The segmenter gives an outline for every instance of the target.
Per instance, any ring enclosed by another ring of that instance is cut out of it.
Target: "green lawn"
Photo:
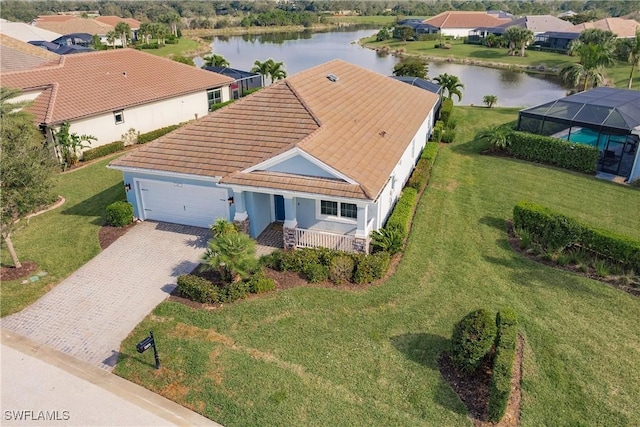
[[[36,282],[23,285],[20,280],[14,281],[2,281],[1,286],[0,314],[4,316],[19,311],[36,300],[52,287],[88,261],[100,252],[98,232],[103,222],[104,209],[108,204],[125,198],[121,172],[107,169],[105,165],[114,158],[111,157],[80,169],[56,176],[54,193],[65,197],[66,201],[61,207],[30,219],[24,227],[15,232],[12,239],[20,261],[35,261],[48,275]],[[1,254],[2,265],[12,265],[11,259],[3,246]]]
[[[437,365],[438,354],[447,349],[453,325],[466,313],[481,306],[493,310],[512,305],[519,313],[526,344],[524,363],[522,426],[568,425],[639,426],[640,366],[640,300],[603,284],[533,262],[513,252],[507,242],[506,223],[517,200],[530,199],[599,226],[640,239],[640,191],[559,169],[478,154],[483,147],[470,139],[478,128],[515,119],[517,110],[456,107],[458,143],[441,148],[429,186],[419,204],[406,252],[396,274],[382,285],[353,291],[319,288],[300,288],[280,291],[211,310],[196,310],[174,302],[163,302],[124,340],[116,373],[187,406],[227,426],[242,425],[290,426],[361,425],[406,425],[449,426],[472,425],[461,402],[441,377]],[[156,335],[163,369],[154,371],[152,353],[137,354],[134,345],[152,329]]]
[[[186,54],[190,51],[194,51],[199,49],[200,45],[198,42],[189,38],[183,37],[178,39],[178,43],[174,44],[168,44],[158,49],[146,49],[142,51],[153,54],[159,56],[182,55]]]
[[[509,56],[506,49],[492,48],[471,44],[463,44],[462,39],[448,41],[453,45],[451,49],[434,48],[439,41],[410,41],[406,43],[396,39],[377,42],[374,36],[363,40],[365,45],[373,48],[387,46],[392,50],[404,49],[409,54],[414,54],[443,59],[452,58],[459,61],[468,60],[482,61],[487,63],[529,66],[551,68],[561,68],[579,59],[565,54],[527,50],[525,57]],[[616,87],[627,88],[630,65],[623,62],[617,62],[615,66],[606,69],[606,73]],[[635,79],[632,88],[640,91],[640,77]]]

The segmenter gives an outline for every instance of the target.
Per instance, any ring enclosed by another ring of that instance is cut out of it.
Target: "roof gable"
[[[233,79],[164,58],[130,49],[118,49],[63,56],[46,66],[19,72],[6,73],[1,75],[3,86],[25,89],[55,85],[57,90],[46,114],[47,124],[52,124],[160,100],[230,84]]]

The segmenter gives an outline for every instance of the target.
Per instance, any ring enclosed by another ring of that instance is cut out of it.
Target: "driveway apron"
[[[121,342],[145,316],[164,300],[175,287],[177,276],[191,271],[197,266],[211,231],[200,228],[152,222],[142,222],[131,229],[123,236],[33,304],[20,312],[0,320],[2,328],[24,336],[94,365],[110,371],[116,364]],[[124,354],[135,353],[135,348],[121,349]],[[157,341],[161,346],[162,336],[156,336]]]

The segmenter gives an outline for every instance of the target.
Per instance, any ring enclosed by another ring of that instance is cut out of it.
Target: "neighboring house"
[[[558,18],[572,17],[576,15],[577,15],[577,13],[571,10],[569,10],[564,12],[563,12],[557,15]]]
[[[640,139],[640,91],[605,87],[599,87],[547,103],[519,111],[517,130],[558,138],[581,144],[591,145],[599,148],[601,156],[597,166],[598,171],[625,177],[629,182],[640,178],[640,152],[638,148]]]
[[[542,48],[560,51],[568,51],[570,47],[571,42],[579,37],[579,32],[562,32],[548,31],[543,33],[535,35],[533,46],[533,49]]]
[[[598,29],[611,31],[619,38],[634,38],[638,29],[640,28],[640,23],[632,19],[616,18],[605,18],[600,20],[576,25],[577,30],[581,32],[587,29]]]
[[[405,19],[397,22],[395,25],[397,27],[402,26],[406,26],[411,27],[414,31],[416,35],[427,34],[436,34],[439,32],[439,28],[429,24],[424,23],[421,19]]]
[[[88,33],[69,33],[71,34],[66,34],[56,39],[52,40],[52,42],[62,46],[73,46],[71,45],[86,47],[90,47],[92,42],[92,35]]]
[[[123,171],[128,201],[134,205],[135,216],[142,220],[154,220],[207,227],[218,218],[232,220],[254,239],[273,221],[283,222],[284,248],[322,246],[351,251],[367,251],[370,232],[383,226],[431,133],[437,95],[340,60],[334,60],[289,77],[218,110],[112,162],[109,167]]]
[[[118,22],[123,21],[129,23],[132,30],[132,36],[135,41],[140,22],[136,20],[114,17],[82,18],[69,15],[43,15],[35,19],[33,23],[36,27],[56,32],[60,34],[85,33],[92,35],[99,35],[103,44],[108,44],[107,33],[114,30]],[[122,42],[118,36],[114,42],[116,46],[122,46]],[[108,19],[107,22],[102,22],[99,18],[116,18],[114,19]]]
[[[0,73],[26,70],[43,64],[59,57],[56,54],[0,33]]]
[[[535,35],[541,34],[549,31],[562,32],[571,32],[580,33],[571,23],[550,15],[528,15],[493,27],[480,27],[470,31],[468,39],[469,43],[476,43],[481,44],[486,36],[490,34],[501,35],[511,26],[516,26],[530,30]]]
[[[232,99],[237,99],[245,95],[246,92],[250,90],[262,87],[262,76],[259,74],[236,69],[227,67],[209,66],[205,66],[203,69],[227,76],[235,80],[235,82],[231,84]]]
[[[494,13],[471,11],[446,11],[426,20],[422,22],[438,29],[443,35],[456,37],[467,37],[470,31],[480,27],[494,27],[506,23],[511,22],[511,18],[505,15],[498,13]]]
[[[59,55],[65,55],[78,53],[91,52],[94,50],[90,47],[92,39],[91,35],[87,33],[72,33],[60,37],[51,42],[43,41],[30,41],[29,43],[35,46],[37,46]]]
[[[61,34],[56,32],[51,31],[33,26],[26,23],[3,21],[0,24],[0,33],[24,42],[39,41],[47,41],[49,42],[61,36]]]
[[[46,132],[48,141],[53,141],[53,131],[66,121],[70,123],[70,132],[95,136],[98,140],[90,144],[92,148],[118,140],[132,128],[143,133],[167,126],[195,119],[207,115],[210,104],[230,100],[229,85],[234,81],[230,78],[164,58],[131,49],[118,49],[65,56],[32,70],[0,74],[1,85],[21,89],[23,93],[16,101],[27,99],[34,101],[31,109],[40,128]]]
[[[98,16],[93,19],[98,22],[112,26],[114,28],[118,23],[123,21],[129,25],[132,31],[133,40],[138,40],[138,32],[140,28],[141,22],[135,19],[131,18],[124,18],[116,16]]]

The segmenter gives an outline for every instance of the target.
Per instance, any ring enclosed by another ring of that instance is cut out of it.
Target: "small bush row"
[[[156,42],[152,43],[146,44],[139,44],[135,46],[135,49],[140,50],[154,49],[158,49],[160,48],[160,44]]]
[[[138,137],[138,144],[143,144],[154,140],[180,127],[182,125],[180,124],[176,125],[172,125],[157,129],[153,131],[141,134]]]
[[[440,119],[443,123],[445,128],[446,128],[451,118],[451,117],[453,110],[453,105],[454,107],[453,100],[450,98],[444,98],[440,112]]]
[[[559,251],[572,246],[582,247],[596,256],[603,256],[629,270],[640,271],[640,241],[616,234],[610,231],[596,228],[582,223],[574,219],[553,211],[545,207],[526,201],[521,201],[514,206],[513,216],[514,228],[524,230],[529,234],[532,241],[551,251]]]
[[[277,251],[263,258],[263,264],[278,271],[290,271],[302,274],[309,282],[316,283],[330,280],[334,283],[339,284],[347,282],[358,284],[366,284],[383,277],[389,268],[390,256],[388,252],[379,252],[373,255],[357,253],[349,253],[323,248],[302,248],[297,250]]]
[[[192,300],[203,303],[212,304],[230,302],[246,298],[249,293],[258,293],[267,292],[275,289],[275,283],[272,279],[268,278],[259,272],[253,275],[249,280],[230,283],[225,286],[218,286],[205,278],[189,274],[185,274],[178,277],[177,281],[178,289],[181,295]]]
[[[407,237],[412,220],[413,214],[417,201],[417,192],[415,188],[409,187],[405,187],[392,212],[387,221],[385,228],[390,229],[394,229],[401,233],[403,240]]]
[[[427,186],[434,160],[438,150],[438,144],[434,142],[428,142],[426,145],[418,162],[407,183],[407,186],[415,189],[420,194]]]
[[[576,144],[556,138],[517,131],[512,131],[508,137],[509,141],[507,151],[515,157],[529,161],[537,162],[556,166],[589,174],[595,174],[599,155],[599,150],[597,147],[581,144]]]
[[[95,148],[89,149],[83,152],[82,159],[84,161],[88,161],[96,159],[116,152],[124,150],[124,142],[120,141],[110,143]]]
[[[490,386],[490,395],[488,405],[488,419],[495,423],[499,422],[503,417],[506,411],[511,389],[511,384],[513,376],[513,368],[516,354],[517,338],[517,317],[515,311],[509,307],[498,312],[496,317],[497,333],[494,358]]]
[[[133,207],[130,203],[123,201],[118,201],[111,204],[106,207],[106,220],[107,224],[116,227],[121,227],[125,226],[129,224],[133,221]]]
[[[212,112],[222,108],[227,105],[228,105],[234,102],[236,100],[232,99],[231,100],[219,103],[214,104],[210,106],[209,111]]]
[[[441,142],[444,131],[444,122],[440,120],[437,120],[434,126],[433,131],[431,137],[431,141],[437,143]]]

